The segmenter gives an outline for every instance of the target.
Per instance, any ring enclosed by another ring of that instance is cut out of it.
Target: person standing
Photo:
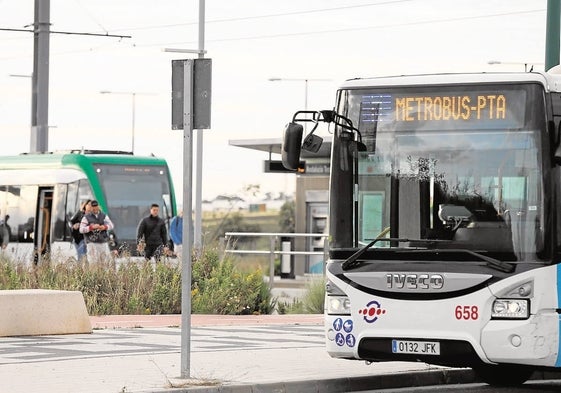
[[[140,220],[137,232],[137,250],[140,254],[144,253],[145,260],[150,260],[153,256],[157,262],[160,258],[160,257],[168,251],[167,244],[168,240],[167,235],[167,231],[165,221],[159,217],[159,204],[153,203],[150,208],[150,215]]]
[[[82,203],[80,210],[72,217],[70,221],[72,230],[72,235],[77,254],[77,260],[79,261],[86,256],[87,252],[87,248],[84,236],[80,231],[80,224],[82,219],[85,215],[91,211],[91,200],[88,199]]]
[[[108,230],[113,230],[114,226],[110,219],[105,213],[101,212],[98,201],[92,200],[90,204],[92,209],[89,213],[85,214],[80,223],[79,231],[83,234],[86,243],[88,262],[103,261],[110,259],[110,252],[108,244],[109,238]]]
[[[7,248],[11,235],[11,229],[8,223],[10,216],[6,214],[4,220],[0,220],[0,244],[1,250],[5,250]]]
[[[177,216],[173,217],[170,223],[170,237],[173,242],[175,255],[181,260],[182,248],[183,226],[183,212],[181,211]]]

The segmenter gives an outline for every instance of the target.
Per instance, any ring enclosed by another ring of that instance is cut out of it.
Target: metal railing
[[[276,255],[298,255],[302,256],[311,255],[322,255],[325,261],[327,260],[328,250],[328,246],[327,242],[328,234],[310,233],[275,233],[253,232],[225,232],[224,253],[238,254],[269,255],[269,288],[272,289],[274,282],[274,269]],[[280,240],[283,238],[323,238],[323,251],[290,250],[290,251],[280,249],[281,244]],[[269,238],[269,248],[266,250],[243,250],[228,248],[235,244],[232,240],[241,237],[265,237]],[[325,274],[325,268],[322,273]]]

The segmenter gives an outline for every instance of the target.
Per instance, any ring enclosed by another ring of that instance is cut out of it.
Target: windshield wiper
[[[348,270],[354,267],[359,263],[358,259],[369,249],[375,244],[380,241],[411,242],[418,244],[424,244],[429,245],[439,243],[450,243],[450,240],[426,239],[391,238],[377,238],[372,241],[356,252],[343,262],[341,266],[343,270]],[[467,249],[431,249],[431,251],[438,252],[463,252],[477,257],[486,262],[488,266],[502,272],[511,273],[514,271],[515,267],[514,265],[482,254],[478,252]]]
[[[384,238],[378,237],[370,242],[353,254],[347,259],[343,262],[341,266],[343,270],[347,270],[353,267],[358,264],[358,259],[369,249],[376,243],[380,241],[408,242],[413,242],[416,244],[421,244],[428,245],[435,244],[441,242],[450,242],[449,240],[427,239],[419,239],[397,238]]]
[[[487,262],[488,266],[497,270],[508,273],[512,273],[515,269],[515,265],[493,258],[485,255],[478,252],[467,249],[444,249],[442,250],[436,250],[434,251],[457,252],[463,252],[477,257]]]

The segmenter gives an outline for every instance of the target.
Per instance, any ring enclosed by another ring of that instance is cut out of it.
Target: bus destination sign
[[[361,118],[361,123],[366,126],[370,123],[377,123],[379,127],[389,123],[397,130],[414,128],[435,129],[448,129],[452,128],[471,129],[521,128],[524,124],[524,108],[526,92],[522,90],[508,90],[504,91],[425,92],[417,94],[366,94],[362,95]]]
[[[432,120],[436,121],[443,120],[466,120],[475,119],[480,120],[505,119],[507,113],[506,109],[507,101],[505,94],[494,95],[491,94],[487,95],[478,95],[474,97],[468,95],[458,96],[417,96],[395,97],[395,117],[397,121],[427,121]]]

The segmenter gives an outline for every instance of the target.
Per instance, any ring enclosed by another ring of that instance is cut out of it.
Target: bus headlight
[[[346,296],[328,296],[326,304],[327,312],[328,315],[351,315],[350,304],[350,299]]]
[[[493,302],[492,309],[492,315],[491,315],[493,319],[529,319],[529,299],[497,299]]]

